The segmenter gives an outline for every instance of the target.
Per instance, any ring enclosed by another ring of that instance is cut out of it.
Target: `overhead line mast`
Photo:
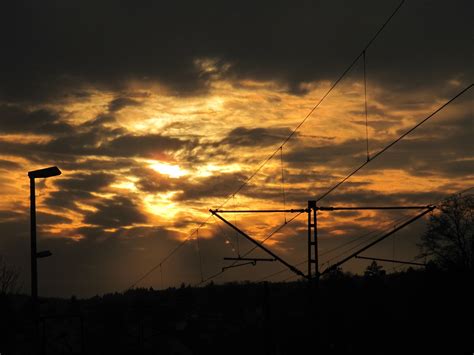
[[[342,73],[317,103],[296,127],[283,141],[273,153],[259,165],[257,169],[237,188],[235,192],[228,197],[219,207],[220,208],[226,205],[228,201],[241,191],[274,156],[280,151],[281,165],[282,163],[282,151],[283,147],[294,135],[339,83],[351,70],[362,56],[364,60],[364,80],[366,81],[366,77],[365,58],[366,52],[406,1],[402,0],[362,50]],[[474,84],[471,84],[421,122],[377,153],[372,157],[369,156],[368,145],[368,132],[366,132],[367,140],[367,161],[353,171],[341,181],[332,187],[325,193],[316,199],[317,202],[324,198],[355,174],[371,161],[380,155],[434,115],[443,109],[453,101],[471,88]],[[129,288],[133,287],[144,279],[160,266],[160,270],[163,264],[193,236],[200,228],[204,226],[212,215],[211,215],[203,222],[190,234],[158,264],[146,273],[133,284]],[[215,275],[201,282],[201,283],[216,276]],[[286,196],[284,196],[284,204],[286,204]],[[367,115],[366,117],[366,131],[367,129]],[[363,89],[366,90],[366,82]],[[318,210],[314,209],[315,214]],[[283,175],[282,182],[284,184]]]

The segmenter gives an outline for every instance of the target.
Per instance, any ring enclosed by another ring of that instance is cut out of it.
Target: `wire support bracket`
[[[388,259],[371,257],[367,257],[356,255],[355,257],[356,259],[360,259],[376,261],[386,262],[403,264],[419,266],[423,266],[425,267],[428,265],[425,263],[419,263],[411,261],[407,261]]]
[[[360,249],[346,257],[340,261],[330,266],[323,271],[321,275],[325,274],[335,269],[361,253],[366,250],[377,244],[408,225],[422,217],[436,208],[436,206],[428,206],[424,211],[418,214],[399,226],[393,229],[379,238]]]
[[[219,215],[219,211],[210,209],[210,212],[240,234],[245,238],[262,250],[287,267],[293,272],[299,276],[306,278],[306,276],[303,272],[287,262],[269,249],[254,239],[246,233],[221,216]]]
[[[256,261],[251,261],[247,262],[238,264],[231,265],[223,267],[222,268],[222,272],[223,272],[227,269],[234,268],[242,266],[250,265],[254,266],[256,265]]]
[[[274,258],[254,258],[236,257],[224,257],[224,260],[235,261],[245,261],[264,262],[272,262],[277,260]]]

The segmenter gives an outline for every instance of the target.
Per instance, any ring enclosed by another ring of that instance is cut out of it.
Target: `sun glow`
[[[151,214],[162,217],[169,220],[172,220],[178,212],[178,210],[175,202],[171,202],[173,197],[176,193],[174,190],[170,192],[153,195],[149,195],[144,198],[144,203],[147,209]]]
[[[161,174],[166,175],[167,175],[171,178],[179,178],[188,174],[189,173],[187,170],[183,169],[177,165],[174,165],[166,163],[159,162],[155,162],[151,164],[150,163],[150,168],[156,171]]]
[[[207,164],[198,168],[197,175],[197,176],[202,177],[206,177],[214,175],[217,173],[228,173],[237,172],[242,170],[242,166],[240,164],[234,163],[233,164],[223,165]]]

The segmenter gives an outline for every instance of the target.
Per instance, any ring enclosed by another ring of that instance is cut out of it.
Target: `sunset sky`
[[[171,1],[15,1],[3,7],[0,21],[2,49],[0,59],[0,255],[21,271],[25,292],[29,292],[29,171],[55,165],[63,171],[62,176],[37,181],[38,250],[51,250],[54,256],[38,261],[40,296],[88,296],[125,289],[175,249],[201,222],[209,221],[161,267],[136,286],[160,288],[187,283],[194,284],[202,280],[197,249],[201,251],[204,279],[229,264],[223,258],[247,251],[251,245],[208,214],[227,200],[225,208],[302,208],[367,159],[363,69],[362,58],[284,146],[236,196],[231,194],[269,157],[304,118],[395,9],[400,1],[283,1],[279,2]],[[407,1],[366,53],[369,151],[373,155],[473,82],[473,2],[463,1]],[[327,206],[427,204],[474,185],[473,116],[473,88],[319,202]],[[331,253],[331,249],[363,234],[387,228],[404,216],[405,212],[370,212],[320,213],[321,265],[335,262],[341,250]],[[266,242],[270,248],[293,263],[301,263],[306,257],[306,217],[304,213]],[[421,220],[365,255],[411,260],[417,255],[416,239],[425,226]],[[292,215],[273,214],[226,216],[260,241]],[[231,269],[214,281],[257,280],[283,268],[277,262]],[[350,262],[344,270],[361,271],[368,262]],[[292,275],[288,271],[270,280],[283,280]],[[265,257],[260,251],[250,255]]]

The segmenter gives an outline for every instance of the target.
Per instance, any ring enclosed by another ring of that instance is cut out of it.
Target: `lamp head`
[[[28,172],[28,176],[33,179],[36,178],[46,178],[54,176],[57,176],[61,174],[61,171],[55,166],[51,167]]]

